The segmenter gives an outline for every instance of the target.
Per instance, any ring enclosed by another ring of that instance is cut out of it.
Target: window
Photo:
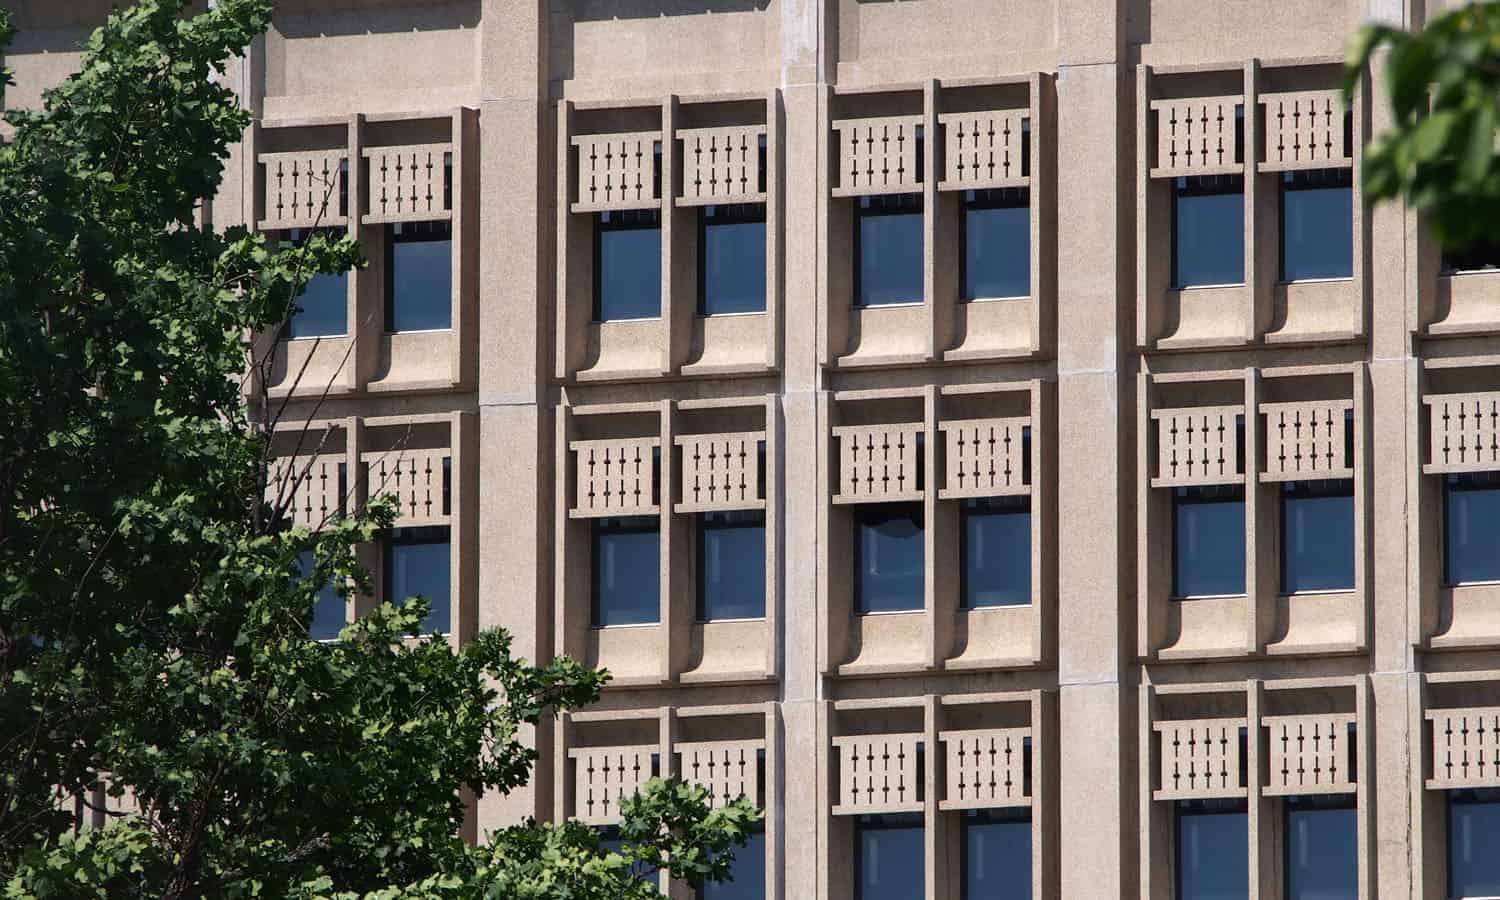
[[[594,236],[594,319],[600,322],[659,318],[661,314],[661,219],[659,210],[604,211],[597,214]]]
[[[1027,604],[1031,603],[1031,508],[1029,495],[964,500],[961,509],[962,531],[961,555],[962,607],[967,609]]]
[[[1029,190],[1024,188],[965,191],[963,198],[961,279],[963,300],[1024,297],[1030,295],[1030,219]]]
[[[1179,598],[1222,595],[1242,595],[1245,591],[1245,517],[1243,484],[1196,487],[1175,488],[1173,509],[1174,557],[1173,596]]]
[[[1353,795],[1338,795],[1323,797],[1289,797],[1285,803],[1284,871],[1286,900],[1358,900],[1357,812]]]
[[[858,198],[855,219],[855,305],[863,307],[923,302],[924,293],[923,200],[919,193]]]
[[[703,513],[698,518],[698,617],[700,621],[764,618],[765,614],[765,518],[763,510]]]
[[[348,272],[335,274],[321,273],[312,274],[299,297],[283,331],[284,337],[291,339],[347,335]],[[330,240],[338,240],[346,234],[340,229],[320,229],[316,232],[309,230],[293,229],[287,233],[288,241],[300,247],[314,232],[323,234]]]
[[[618,826],[611,825],[598,827],[599,839],[599,849],[604,852],[622,853],[627,843],[621,835]],[[632,864],[631,871],[637,880],[645,880],[655,875],[657,870],[643,862],[638,861]],[[654,756],[652,777],[657,775]]]
[[[1491,238],[1481,240],[1461,250],[1444,250],[1442,254],[1442,271],[1446,274],[1457,274],[1495,269],[1500,268],[1500,239]]]
[[[385,316],[387,332],[400,332],[450,329],[452,324],[452,231],[450,222],[396,223],[387,227]]]
[[[1281,280],[1288,281],[1352,277],[1353,256],[1353,212],[1352,169],[1309,170],[1283,173],[1281,187]]]
[[[1242,175],[1177,177],[1175,184],[1173,208],[1172,285],[1177,289],[1204,286],[1242,284],[1244,280],[1244,185]]]
[[[1249,897],[1247,814],[1244,800],[1177,801],[1176,810],[1176,900],[1226,900]]]
[[[863,613],[921,610],[924,605],[924,532],[923,509],[921,503],[898,503],[894,504],[862,504],[855,511],[856,612]]]
[[[1449,475],[1444,478],[1445,559],[1445,583],[1451,585],[1466,583],[1500,581],[1500,471]]]
[[[700,242],[698,282],[700,315],[712,315],[764,312],[766,308],[766,205],[757,203],[705,207],[700,218]]]
[[[384,548],[384,579],[386,599],[397,605],[413,597],[420,596],[430,601],[430,610],[421,627],[425,631],[448,633],[451,629],[451,563],[450,530],[446,525],[409,528],[396,528],[391,531]]]
[[[337,593],[333,582],[330,581],[321,586],[314,601],[309,629],[309,637],[313,640],[320,641],[335,640],[346,623],[346,608],[344,598]],[[303,577],[313,574],[315,563],[314,552],[310,550],[299,554],[299,569]]]
[[[1489,789],[1448,791],[1448,898],[1479,898],[1500,896],[1500,853],[1495,852],[1500,846],[1500,789]]]
[[[1283,483],[1281,503],[1281,592],[1352,590],[1355,582],[1353,481],[1348,479]]]
[[[925,889],[925,860],[923,819],[920,814],[861,816],[856,823],[855,900],[911,900],[923,897]]]
[[[1026,809],[968,810],[964,815],[963,869],[964,873],[962,900],[1029,900],[1032,896],[1032,829],[1030,811]]]
[[[593,523],[592,550],[592,620],[595,627],[658,623],[660,619],[660,542],[659,519],[653,516],[594,519]]]
[[[765,855],[765,836],[763,830],[758,829],[751,833],[745,846],[733,848],[734,859],[731,866],[729,879],[721,882],[704,884],[697,892],[697,900],[766,900]]]

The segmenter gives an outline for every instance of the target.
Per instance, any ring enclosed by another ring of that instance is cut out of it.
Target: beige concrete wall
[[[1429,723],[1500,705],[1500,591],[1441,585],[1441,439],[1442,405],[1492,401],[1500,389],[1500,283],[1493,273],[1440,275],[1437,252],[1413,214],[1394,206],[1356,215],[1354,277],[1325,284],[1277,284],[1277,166],[1258,151],[1272,125],[1256,111],[1296,92],[1334,90],[1345,36],[1367,18],[1413,24],[1431,13],[1420,0],[1004,0],[577,0],[291,0],[229,77],[259,120],[237,151],[213,221],[267,223],[266,154],[363,155],[373,147],[442,147],[454,154],[454,329],[397,341],[380,334],[378,266],[350,282],[351,337],[279,350],[283,373],[307,364],[336,394],[319,407],[285,382],[265,386],[342,436],[332,446],[355,462],[411,427],[455,464],[457,641],[477,627],[508,626],[528,658],[568,651],[619,675],[597,708],[536,730],[542,764],[528,789],[477,803],[471,834],[523,816],[597,815],[575,784],[579,762],[626,751],[682,771],[686,754],[763,753],[756,791],[767,807],[772,897],[850,898],[850,775],[840,756],[870,739],[926,751],[922,793],[890,801],[928,822],[926,900],[957,900],[957,815],[945,754],[964,740],[1031,739],[1034,897],[1164,899],[1172,892],[1172,790],[1163,781],[1163,734],[1199,726],[1245,729],[1253,897],[1280,896],[1280,807],[1272,737],[1286,725],[1355,730],[1353,792],[1359,807],[1361,897],[1441,898],[1445,881],[1444,790],[1481,781],[1453,779]],[[1204,407],[1236,409],[1246,419],[1247,595],[1210,601],[1170,600],[1170,504],[1157,457],[1162,417]],[[1276,483],[1259,448],[1284,404],[1353,414],[1357,525],[1355,590],[1327,596],[1278,596]],[[980,420],[1031,427],[1034,596],[1030,606],[981,615],[957,609],[955,497],[939,446],[952,423]],[[1246,108],[1246,218],[1246,285],[1198,292],[1169,290],[1168,180],[1157,117],[1174,103],[1212,97]],[[766,441],[767,619],[718,627],[692,621],[692,525],[678,443],[716,435]],[[954,182],[937,141],[957,113],[1029,122],[1030,170],[1008,182],[1031,190],[1032,295],[991,305],[957,303]],[[695,207],[685,204],[681,137],[703,127],[766,136],[767,313],[708,321],[693,312]],[[663,146],[662,181],[640,203],[663,212],[663,318],[625,328],[590,322],[589,213],[579,208],[579,144],[627,132]],[[920,502],[929,524],[924,608],[911,614],[859,617],[849,607],[851,495],[834,479],[849,432],[925,438]],[[660,447],[659,500],[641,508],[663,526],[661,625],[634,629],[589,629],[587,515],[580,505],[577,452]],[[851,211],[858,195],[839,136],[873,121],[925,134],[925,155],[896,190],[921,194],[927,211],[923,301],[897,310],[852,308]],[[35,105],[42,87],[67,74],[95,8],[10,1],[25,32],[6,61],[18,71],[11,106]],[[1361,144],[1386,121],[1377,70],[1354,105],[1354,142],[1329,163],[1359,171]],[[378,242],[358,176],[341,227]]]

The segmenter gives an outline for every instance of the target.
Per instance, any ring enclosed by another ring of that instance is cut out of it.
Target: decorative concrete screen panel
[[[1031,487],[1025,476],[1027,472],[1025,456],[1029,446],[1025,436],[1031,420],[1026,417],[950,421],[939,423],[939,429],[943,436],[945,455],[945,479],[939,495],[942,499],[1029,494]]]
[[[1264,716],[1262,723],[1268,734],[1269,750],[1269,778],[1264,792],[1268,795],[1298,795],[1354,793],[1356,786],[1350,766],[1352,728],[1356,718],[1351,714]]]
[[[711,805],[720,808],[743,796],[759,805],[759,753],[763,746],[762,741],[718,741],[720,742],[680,743],[675,746],[680,756],[680,776],[685,782],[703,787],[708,791]]]
[[[679,206],[764,202],[767,196],[761,185],[762,165],[762,151],[766,135],[766,125],[691,129],[679,129],[675,134],[682,144],[683,178],[681,196],[676,199]]]
[[[570,749],[568,754],[574,765],[574,818],[588,825],[607,825],[621,822],[620,800],[634,795],[653,774],[653,757],[659,750],[653,745],[634,746]]]
[[[1029,182],[1029,173],[1024,169],[1025,143],[1030,140],[1028,109],[945,114],[938,117],[943,131],[944,165],[939,190],[964,190],[1026,186]]]
[[[576,491],[571,517],[582,518],[654,514],[658,512],[656,479],[658,438],[647,438],[581,441],[572,442],[571,448],[575,455]]]
[[[447,449],[427,449],[367,453],[363,455],[370,496],[390,495],[397,501],[397,527],[408,527],[449,524],[449,469],[451,454]]]
[[[1243,406],[1221,406],[1155,410],[1151,413],[1156,425],[1157,451],[1157,469],[1151,483],[1153,487],[1239,483],[1244,477],[1238,464]]]
[[[919,792],[921,777],[918,762],[922,746],[921,736],[914,734],[890,734],[834,738],[833,744],[839,760],[839,775],[832,812],[841,815],[917,812],[924,808]]]
[[[1262,94],[1265,128],[1265,157],[1259,164],[1260,171],[1277,171],[1320,168],[1343,168],[1352,166],[1352,158],[1345,128],[1345,107],[1341,92],[1334,90]]]
[[[572,212],[583,212],[656,208],[660,203],[658,179],[660,132],[641,132],[575,136],[571,143],[577,148],[578,164],[578,178]]]
[[[259,155],[259,161],[263,167],[263,217],[256,225],[262,230],[273,230],[346,225],[348,217],[340,212],[343,170],[348,155],[345,149],[268,153]]]
[[[1427,783],[1427,788],[1438,789],[1490,787],[1500,786],[1500,708],[1430,710],[1425,716],[1431,723],[1431,741],[1432,774]]]
[[[1500,392],[1430,395],[1423,400],[1429,411],[1429,452],[1424,471],[1436,474],[1500,469]]]
[[[1156,114],[1156,165],[1151,171],[1151,177],[1170,177],[1235,173],[1243,171],[1243,163],[1237,159],[1241,130],[1240,119],[1244,101],[1240,95],[1151,101],[1151,108]]]
[[[1353,477],[1352,449],[1349,445],[1348,417],[1354,408],[1351,400],[1261,404],[1258,408],[1265,421],[1266,454],[1261,481],[1288,481]]]
[[[365,223],[381,223],[451,219],[451,179],[455,173],[448,172],[452,157],[452,144],[430,144],[405,146],[365,148],[362,154],[367,163],[369,211],[364,216]]]
[[[271,460],[266,498],[268,503],[275,504],[290,500],[287,511],[294,524],[303,525],[315,530],[344,513],[346,492],[348,488],[344,467],[346,458],[341,454],[327,454],[308,457],[293,457]]]
[[[943,809],[966,809],[1029,806],[1031,802],[1026,774],[1026,745],[1031,733],[1029,728],[942,732],[939,737],[945,748],[946,792],[939,805]]]
[[[922,465],[920,442],[923,426],[919,424],[900,425],[842,426],[832,429],[838,445],[838,477],[835,487],[834,503],[887,502],[922,499],[919,476]]]
[[[834,196],[856,196],[918,192],[922,190],[922,176],[918,149],[923,138],[919,116],[852,119],[836,121],[832,124],[837,134],[837,157],[839,164],[839,183],[833,192]]]
[[[1241,774],[1241,733],[1247,722],[1243,718],[1157,722],[1154,727],[1160,738],[1160,760],[1159,785],[1153,795],[1156,800],[1245,797],[1247,793]]]
[[[674,506],[675,512],[684,513],[720,510],[758,509],[766,507],[761,495],[760,447],[765,439],[764,431],[680,436],[674,441],[681,450],[681,500]]]

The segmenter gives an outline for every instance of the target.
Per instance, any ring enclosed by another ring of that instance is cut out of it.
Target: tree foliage
[[[1500,161],[1497,157],[1496,130],[1500,122],[1500,3],[1488,2],[1463,6],[1435,17],[1419,34],[1383,25],[1365,26],[1351,42],[1346,63],[1345,93],[1349,96],[1369,61],[1381,50],[1387,51],[1386,70],[1393,124],[1366,149],[1363,161],[1363,184],[1368,202],[1402,198],[1425,215],[1441,245],[1456,250],[1483,239],[1494,240],[1500,227]]]
[[[381,606],[325,645],[306,638],[318,587],[369,591],[353,549],[394,521],[384,503],[314,532],[287,524],[283,485],[268,485],[267,422],[247,415],[241,375],[258,363],[245,336],[280,326],[309,276],[363,264],[354,241],[317,238],[295,248],[240,229],[203,228],[199,204],[218,189],[228,151],[250,120],[218,78],[229,60],[269,25],[271,0],[225,0],[194,16],[185,0],[145,0],[116,14],[89,39],[80,73],[46,94],[43,110],[5,113],[15,137],[0,149],[0,546],[0,884],[8,897],[394,897],[641,898],[655,891],[632,874],[643,863],[691,880],[719,877],[758,816],[746,801],[711,810],[702,789],[656,780],[626,810],[626,852],[602,852],[592,828],[521,822],[472,847],[457,838],[465,793],[507,792],[527,783],[536,753],[521,740],[523,725],[594,700],[607,676],[562,658],[540,666],[514,658],[505,632],[485,632],[459,650],[419,636],[425,601]],[[98,786],[108,786],[111,824],[75,831],[76,804],[95,804]],[[308,578],[298,560],[311,550],[317,565]]]

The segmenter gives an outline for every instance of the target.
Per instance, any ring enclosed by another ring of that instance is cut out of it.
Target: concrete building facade
[[[280,0],[275,24],[229,75],[255,117],[208,215],[293,237],[323,227],[360,237],[372,264],[330,287],[327,327],[257,340],[272,365],[251,394],[282,401],[321,436],[299,504],[308,521],[381,492],[399,496],[401,533],[367,554],[385,593],[442,573],[451,641],[503,625],[528,659],[567,654],[615,675],[600,704],[535,731],[542,762],[526,790],[475,804],[472,835],[525,816],[612,824],[620,797],[652,774],[674,773],[766,807],[761,874],[766,898],[1451,897],[1480,895],[1500,779],[1500,588],[1489,570],[1500,447],[1500,269],[1444,258],[1410,209],[1361,207],[1361,149],[1386,122],[1381,70],[1367,73],[1347,114],[1339,94],[1346,37],[1370,19],[1417,27],[1444,4],[1406,0]],[[109,4],[10,1],[23,31],[8,57],[23,106],[77,64],[76,45]],[[1004,859],[1004,878],[974,869]]]

